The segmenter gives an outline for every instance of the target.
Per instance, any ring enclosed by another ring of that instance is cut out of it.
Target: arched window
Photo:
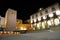
[[[53,11],[57,10],[53,7],[52,10]]]
[[[49,12],[47,11],[49,10],[45,9],[45,14]]]

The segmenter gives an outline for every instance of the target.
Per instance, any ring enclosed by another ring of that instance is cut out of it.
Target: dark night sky
[[[31,14],[32,14],[38,11],[38,9],[42,7],[43,8],[44,8],[56,2],[60,2],[59,0],[43,0],[37,1],[33,0],[35,1],[29,0],[31,1],[27,0],[29,1],[23,0],[12,0],[14,1],[10,0],[6,1],[7,0],[0,0],[0,15],[4,17],[5,15],[6,10],[9,8],[11,8],[17,10],[17,18],[20,19],[25,20],[29,18]]]

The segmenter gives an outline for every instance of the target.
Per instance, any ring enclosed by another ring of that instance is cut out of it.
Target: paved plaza
[[[0,40],[60,40],[60,32],[35,32],[37,33],[33,32],[35,33],[28,33],[16,35],[8,35],[0,36]]]

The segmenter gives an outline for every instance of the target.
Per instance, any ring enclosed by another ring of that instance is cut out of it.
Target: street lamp
[[[33,20],[31,20],[31,23],[33,23]]]
[[[54,21],[56,26],[57,25],[59,24],[59,19],[57,17]]]
[[[46,19],[48,17],[44,16],[43,15],[43,19]]]
[[[36,22],[36,19],[34,19],[34,22]]]
[[[41,17],[38,17],[38,21],[42,20],[41,19]]]
[[[41,10],[42,10],[42,8],[38,9]]]
[[[56,15],[60,15],[60,10],[57,10],[56,13]]]
[[[49,17],[53,17],[53,13],[49,13]]]

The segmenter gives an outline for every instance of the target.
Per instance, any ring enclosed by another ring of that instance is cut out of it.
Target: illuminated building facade
[[[23,24],[23,21],[21,19],[17,19],[17,23],[16,30],[30,30],[31,27],[30,24],[27,23],[27,22]]]
[[[56,27],[60,25],[60,10],[59,6],[60,8],[59,3],[55,3],[57,4],[54,4],[44,9],[40,10],[38,10],[40,11],[30,16],[31,23],[30,21],[31,25],[32,30],[36,30],[49,29],[51,27],[55,27],[56,25]]]
[[[31,27],[30,24],[26,23],[28,24],[23,24],[23,21],[21,19],[17,19],[16,24],[16,28],[15,26],[16,30],[30,30]],[[3,17],[1,17],[1,19],[0,24],[1,22],[0,27],[1,27],[5,29],[5,30],[8,29],[7,26],[5,25],[8,25],[4,23],[6,22],[7,24],[7,19],[6,19]],[[13,27],[12,26],[12,28],[13,28]],[[8,31],[9,31],[10,30],[8,30]],[[12,29],[12,31],[13,31],[13,30]]]
[[[29,30],[31,28],[30,25],[31,24],[19,24],[16,29],[17,30]]]
[[[17,24],[22,24],[23,21],[21,19],[17,19]]]
[[[18,19],[16,18],[17,14],[15,13],[18,13],[14,10],[10,9],[9,8],[6,12],[5,18],[0,16],[0,27],[1,27],[5,28],[2,30],[10,31],[14,31],[19,30],[17,31],[24,30],[28,30],[32,27],[29,26],[31,25],[27,23],[28,24],[23,24],[23,21],[20,19]]]
[[[1,25],[3,29],[4,27],[4,19],[6,18],[2,17],[1,18]]]
[[[17,30],[16,29],[16,21],[17,17],[16,19],[17,13],[16,11],[12,9],[8,9],[6,13],[5,20],[5,24],[6,30],[11,31]]]
[[[0,16],[0,31],[4,29],[5,28],[4,21],[5,18]]]
[[[4,20],[5,18],[0,16],[0,27],[4,28]]]

